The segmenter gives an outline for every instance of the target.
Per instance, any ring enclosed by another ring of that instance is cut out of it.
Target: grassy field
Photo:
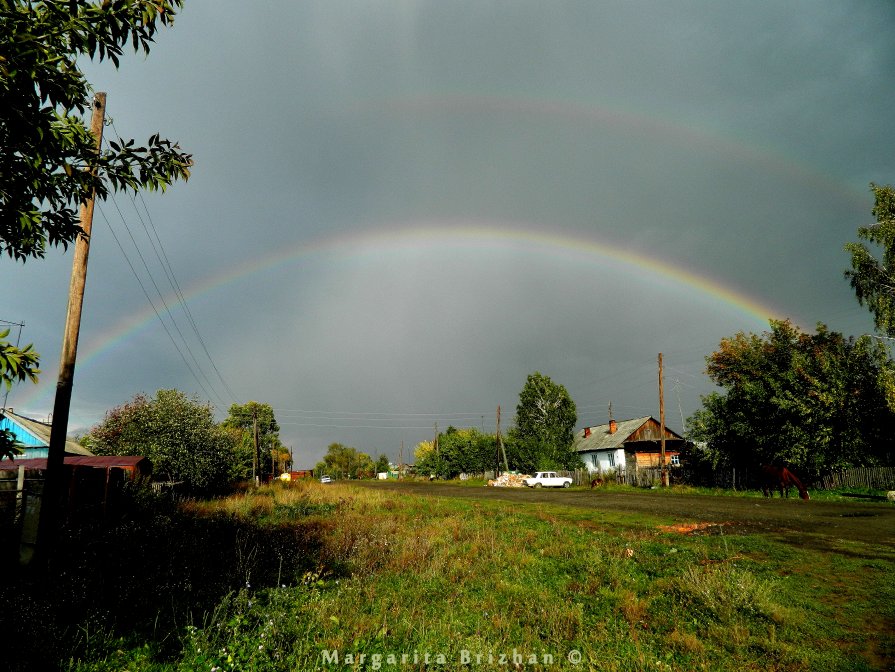
[[[129,542],[126,560],[100,560],[97,549],[72,557],[71,575],[93,589],[90,564],[103,573],[101,594],[118,598],[79,605],[73,595],[66,613],[48,597],[30,602],[52,631],[29,636],[55,635],[55,649],[36,649],[29,656],[50,655],[66,670],[532,669],[583,670],[869,670],[890,668],[895,660],[895,558],[887,548],[848,541],[835,554],[782,544],[760,534],[729,534],[723,526],[682,526],[660,518],[589,511],[559,505],[424,497],[345,485],[306,483],[290,487],[274,487],[131,521],[104,541],[104,551]],[[126,587],[128,568],[145,573],[130,579],[142,585]],[[22,657],[22,670],[35,660]]]

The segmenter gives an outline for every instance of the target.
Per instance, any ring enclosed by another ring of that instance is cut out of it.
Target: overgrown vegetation
[[[305,482],[296,487],[272,487],[215,501],[151,509],[110,526],[80,530],[69,537],[66,559],[46,586],[6,581],[1,628],[18,646],[13,648],[12,670],[57,664],[72,670],[123,670],[457,669],[480,658],[480,668],[511,669],[514,655],[552,669],[648,670],[871,670],[892,662],[895,590],[889,580],[895,559],[884,547],[852,545],[834,554],[784,545],[759,534],[729,534],[723,526],[697,527],[690,535],[659,528],[669,520],[612,515],[557,506],[412,496],[349,486]]]

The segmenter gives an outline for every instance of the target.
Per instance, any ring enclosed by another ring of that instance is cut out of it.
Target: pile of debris
[[[487,486],[494,487],[524,487],[524,479],[532,477],[530,475],[522,474],[505,473],[500,475],[497,479],[490,480],[487,482]]]

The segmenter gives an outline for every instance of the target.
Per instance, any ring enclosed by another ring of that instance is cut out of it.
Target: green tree
[[[116,140],[97,157],[95,142],[82,116],[90,104],[90,87],[79,66],[79,57],[109,59],[116,67],[127,44],[148,55],[157,27],[170,24],[184,0],[106,0],[102,2],[0,0],[0,194],[0,251],[18,259],[44,256],[47,244],[66,246],[81,233],[77,209],[93,192],[101,200],[118,189],[163,189],[175,180],[188,178],[192,159],[175,145],[155,134],[140,148],[133,140]]]
[[[787,321],[772,321],[771,330],[762,336],[740,333],[721,341],[719,349],[707,358],[707,373],[725,392],[703,396],[703,406],[687,422],[690,439],[705,446],[708,455],[715,465],[756,466],[766,463],[784,463],[814,474],[837,468],[871,465],[891,460],[895,443],[887,431],[893,420],[895,367],[884,345],[870,337],[847,338],[819,323],[815,334],[806,334]]]
[[[549,377],[537,372],[529,375],[519,397],[516,413],[515,426],[509,434],[506,446],[508,460],[511,468],[527,472],[545,469],[575,469],[581,466],[580,458],[572,449],[574,427],[577,421],[576,406],[565,387],[552,381]]]
[[[236,457],[232,466],[234,477],[240,481],[250,477],[253,465],[254,449],[254,428],[256,418],[259,438],[259,453],[261,460],[259,467],[259,475],[272,474],[275,470],[274,466],[282,464],[284,448],[279,437],[280,428],[276,420],[273,409],[269,404],[250,401],[245,404],[232,404],[228,411],[228,416],[222,423],[224,427],[235,431],[234,435],[237,439]]]
[[[378,456],[375,465],[375,472],[380,473],[389,472],[391,467],[389,458],[386,454],[382,454]]]
[[[100,3],[44,1],[0,0],[0,252],[20,261],[44,256],[47,244],[68,246],[81,232],[77,208],[94,193],[99,200],[120,189],[163,189],[177,179],[188,179],[192,159],[174,144],[154,134],[142,148],[131,140],[118,139],[97,157],[94,140],[82,116],[89,105],[91,89],[78,65],[80,56],[111,60],[116,67],[127,43],[147,54],[158,26],[170,24],[184,0],[106,0]],[[0,337],[0,379],[8,385],[17,379],[36,379],[38,356],[29,347],[20,350],[8,344],[3,333]],[[0,456],[14,450],[8,434],[0,433]]]
[[[876,329],[882,334],[895,338],[895,263],[895,190],[890,186],[881,187],[872,183],[870,186],[876,200],[872,211],[876,224],[858,228],[858,237],[882,249],[882,260],[878,260],[865,244],[856,242],[846,244],[845,249],[850,253],[852,269],[845,272],[860,304],[867,307],[873,315]]]
[[[337,443],[333,443],[328,446],[327,453],[322,461],[314,468],[320,476],[324,474],[337,478],[371,478],[374,472],[374,464],[370,456],[352,447]]]
[[[436,451],[432,442],[422,442],[416,451],[416,468],[418,473],[435,475],[440,478],[448,479],[457,477],[460,473],[482,473],[495,467],[496,439],[494,435],[487,435],[474,428],[460,429],[449,427],[438,436],[438,450]]]
[[[130,402],[109,411],[102,422],[90,430],[83,440],[84,445],[98,455],[141,455],[149,458],[153,466],[154,479],[183,482],[188,490],[195,493],[207,493],[224,490],[230,483],[230,466],[233,460],[235,448],[231,435],[214,421],[212,405],[201,403],[177,390],[160,390],[151,398],[139,393]]]

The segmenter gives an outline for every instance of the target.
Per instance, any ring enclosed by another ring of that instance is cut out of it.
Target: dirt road
[[[558,490],[518,488],[469,487],[445,484],[389,481],[369,482],[355,483],[382,490],[405,492],[422,495],[471,499],[496,499],[518,502],[559,504],[593,510],[655,515],[658,523],[724,523],[724,533],[764,533],[795,545],[810,546],[855,555],[895,558],[895,505],[887,502],[839,502],[792,499],[690,495],[637,490],[628,492],[581,489]],[[865,548],[841,542],[860,542],[869,546]]]

